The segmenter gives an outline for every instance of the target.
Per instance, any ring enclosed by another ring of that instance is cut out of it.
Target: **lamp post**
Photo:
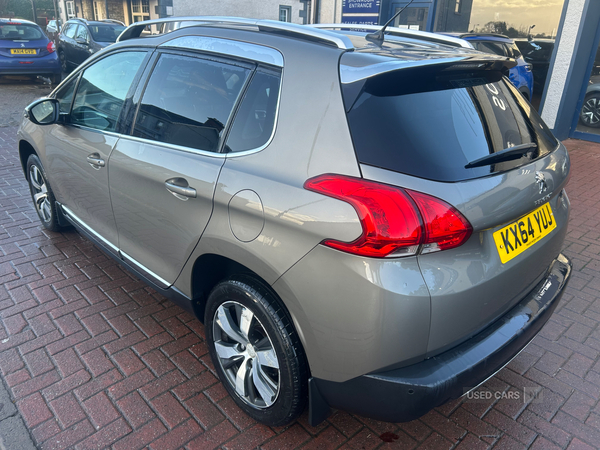
[[[528,40],[532,40],[531,33],[531,31],[534,27],[535,29],[535,24],[534,24],[530,26],[528,30],[527,37]]]
[[[33,15],[33,22],[37,23],[37,12],[36,7],[34,1],[35,0],[31,0],[32,9]]]

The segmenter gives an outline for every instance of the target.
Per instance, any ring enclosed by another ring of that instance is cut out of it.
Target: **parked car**
[[[62,21],[58,20],[50,20],[47,25],[46,28],[46,33],[50,40],[54,42],[55,41],[60,30],[61,29]]]
[[[555,43],[554,39],[540,39],[536,38],[531,40],[523,39],[516,39],[515,43],[521,52],[525,60],[532,65],[532,69],[534,78],[534,89],[541,93],[544,88]]]
[[[123,23],[113,20],[108,20],[90,21],[78,18],[67,21],[57,39],[57,50],[63,71],[68,72],[83,62],[91,55],[114,43],[125,28]]]
[[[501,56],[505,56],[516,60],[518,64],[509,70],[509,79],[528,100],[531,100],[534,89],[534,77],[532,73],[532,66],[523,57],[520,50],[512,39],[500,34],[472,33],[442,33],[467,40],[476,50]]]
[[[588,127],[596,128],[600,128],[600,76],[596,75],[593,75],[590,80],[587,89],[579,119],[582,124]]]
[[[309,423],[318,424],[333,407],[391,422],[412,420],[450,399],[460,397],[498,371],[529,343],[555,310],[571,275],[571,262],[561,253],[571,207],[564,189],[571,169],[567,151],[503,73],[515,64],[514,60],[461,47],[465,41],[411,30],[390,29],[384,43],[363,32],[365,25],[304,26],[279,22],[203,17],[163,19],[133,24],[124,31],[117,43],[86,61],[48,97],[30,104],[17,134],[20,158],[42,226],[55,232],[70,224],[131,271],[205,323],[206,341],[217,374],[240,409],[268,426],[285,425],[296,418],[309,400]],[[182,27],[163,35],[138,38],[146,26],[168,21],[198,20],[202,25]]]
[[[18,19],[0,19],[0,75],[28,75],[49,77],[52,83],[57,84],[61,79],[61,70],[54,44],[48,38],[37,24],[29,21]]]

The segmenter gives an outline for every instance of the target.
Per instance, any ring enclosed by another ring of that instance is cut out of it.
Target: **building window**
[[[74,3],[73,1],[70,1],[66,2],[66,7],[67,19],[71,19],[71,18],[75,17],[75,10]]]
[[[455,7],[455,12],[456,14],[460,14],[461,13],[462,5],[462,0],[456,0]]]
[[[281,6],[280,4],[279,11],[279,20],[283,22],[291,22],[291,6]]]
[[[131,5],[131,10],[133,18],[133,22],[137,22],[150,19],[150,11],[149,0],[132,0]]]

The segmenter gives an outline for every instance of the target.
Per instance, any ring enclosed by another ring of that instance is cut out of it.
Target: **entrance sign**
[[[342,23],[353,24],[378,25],[379,20],[379,16],[381,0],[342,0]]]

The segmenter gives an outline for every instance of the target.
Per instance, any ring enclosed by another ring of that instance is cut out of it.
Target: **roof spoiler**
[[[399,71],[413,71],[417,69],[427,70],[429,68],[439,73],[466,72],[497,71],[504,75],[508,75],[508,70],[517,64],[515,60],[509,58],[483,54],[472,54],[435,59],[411,60],[390,60],[361,67],[357,67],[352,65],[346,65],[343,58],[340,64],[340,75],[342,84],[347,84],[374,77],[387,73]],[[343,57],[351,56],[347,54]]]

